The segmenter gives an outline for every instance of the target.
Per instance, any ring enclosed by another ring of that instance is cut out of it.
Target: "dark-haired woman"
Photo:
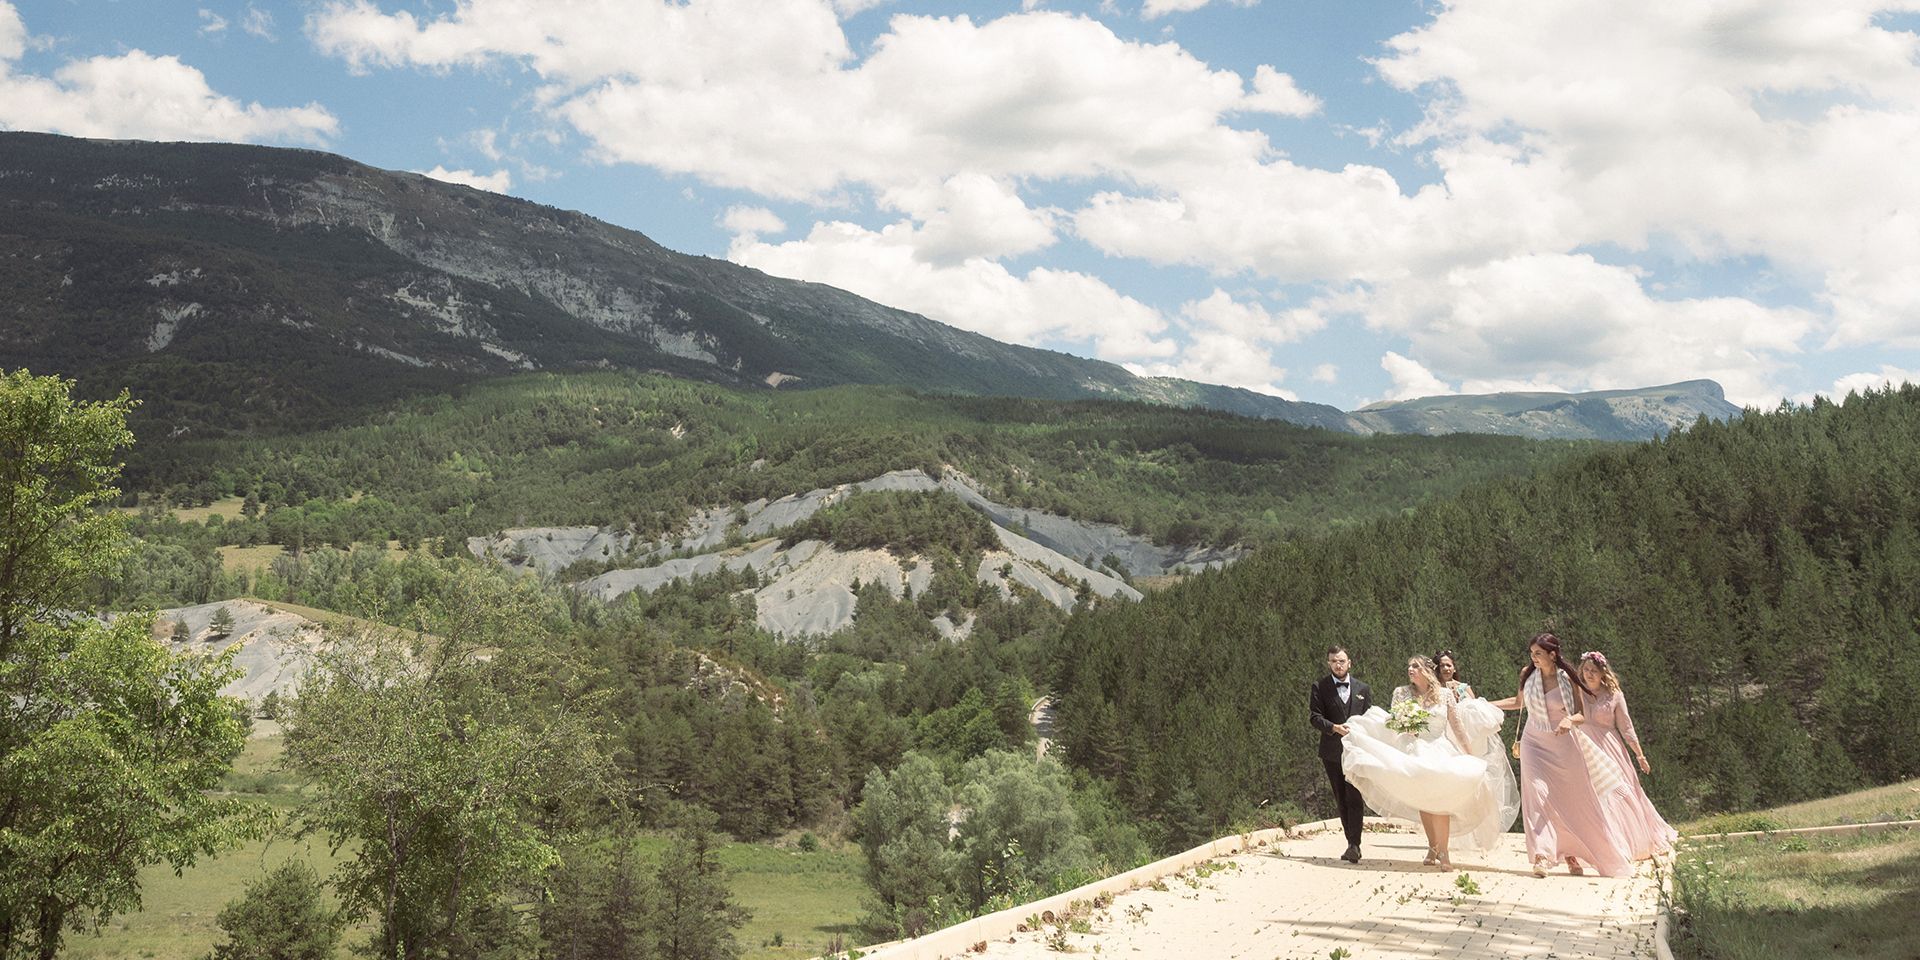
[[[1564,860],[1572,874],[1582,875],[1584,862],[1608,877],[1632,874],[1631,850],[1622,828],[1603,810],[1600,795],[1617,787],[1621,774],[1614,762],[1574,729],[1583,722],[1584,690],[1575,670],[1560,656],[1560,641],[1549,632],[1534,636],[1529,643],[1530,664],[1521,672],[1518,694],[1493,704],[1506,710],[1525,710],[1520,741],[1520,792],[1527,845],[1535,876],[1545,876],[1546,869]]]
[[[1478,695],[1460,676],[1457,658],[1451,650],[1441,650],[1432,657],[1436,676],[1442,687],[1454,691],[1461,700],[1474,698]]]

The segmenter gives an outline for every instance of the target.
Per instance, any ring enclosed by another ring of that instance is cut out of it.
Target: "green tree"
[[[81,593],[92,579],[111,570],[125,551],[119,516],[103,509],[118,496],[116,451],[132,440],[123,422],[131,403],[125,395],[103,403],[74,403],[65,381],[18,372],[0,375],[0,958],[54,957],[68,931],[91,929],[140,904],[139,868],[162,861],[180,869],[258,829],[259,807],[210,794],[245,740],[234,703],[217,692],[235,674],[229,659],[175,657],[151,641],[151,616],[123,616],[110,626],[59,612],[89,607]]]
[[[733,960],[741,953],[734,931],[749,918],[748,912],[732,901],[723,866],[719,863],[712,815],[696,809],[687,812],[661,862],[646,897],[646,936],[652,948],[651,956],[660,960]]]
[[[955,857],[949,846],[951,794],[936,760],[917,753],[908,753],[894,770],[883,774],[878,769],[867,776],[864,797],[853,818],[856,837],[866,857],[867,880],[877,899],[864,923],[869,934],[885,939],[900,936],[915,936],[934,928],[952,909],[954,897],[950,883]]]
[[[323,885],[315,871],[303,862],[292,859],[262,879],[247,883],[243,896],[225,905],[215,920],[228,939],[214,949],[210,960],[331,960],[343,930],[345,920],[338,910],[327,903]]]
[[[579,845],[567,851],[562,868],[552,876],[548,897],[539,910],[543,944],[540,956],[546,960],[641,960],[646,957],[647,890],[631,840],[623,835]]]
[[[556,832],[575,821],[588,803],[608,797],[612,780],[597,723],[605,697],[588,692],[577,670],[551,653],[536,595],[467,569],[451,580],[438,597],[413,612],[423,631],[409,635],[377,628],[339,627],[288,711],[287,764],[317,786],[320,793],[303,816],[307,828],[325,832],[336,852],[353,841],[357,850],[336,871],[333,883],[349,915],[374,917],[379,956],[410,960],[461,943],[463,929],[477,918],[499,920],[498,899],[534,884],[557,863]]]
[[[228,606],[222,605],[213,614],[210,621],[210,635],[216,637],[225,637],[231,634],[235,624],[235,620]]]
[[[1090,872],[1096,864],[1092,845],[1080,829],[1071,783],[1065,768],[1051,759],[1036,760],[1026,752],[993,750],[967,763],[955,802],[964,812],[954,844],[956,854],[954,884],[971,910],[980,908],[997,895],[1009,895],[1017,902],[1030,890],[1061,875]]]

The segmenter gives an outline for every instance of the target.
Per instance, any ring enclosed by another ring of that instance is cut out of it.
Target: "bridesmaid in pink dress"
[[[1660,815],[1652,804],[1628,760],[1627,750],[1631,750],[1642,773],[1650,773],[1650,766],[1637,737],[1619,681],[1603,653],[1591,650],[1580,657],[1580,678],[1593,693],[1586,701],[1585,723],[1580,726],[1581,734],[1590,738],[1624,773],[1620,788],[1602,798],[1602,803],[1624,828],[1634,859],[1639,860],[1670,852],[1678,834]]]
[[[1527,846],[1536,877],[1544,877],[1548,868],[1564,860],[1573,875],[1583,875],[1583,861],[1607,876],[1626,876],[1634,872],[1628,841],[1621,827],[1604,810],[1600,799],[1620,778],[1610,759],[1574,730],[1583,720],[1583,689],[1574,669],[1561,658],[1559,639],[1549,632],[1534,636],[1529,643],[1530,665],[1520,674],[1520,690],[1515,696],[1493,703],[1505,710],[1526,710],[1519,743],[1521,801]]]

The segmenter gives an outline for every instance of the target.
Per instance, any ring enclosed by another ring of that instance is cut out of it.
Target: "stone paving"
[[[1504,957],[1611,958],[1652,957],[1657,885],[1648,864],[1633,878],[1572,877],[1562,867],[1543,879],[1531,876],[1521,835],[1509,833],[1495,851],[1455,855],[1452,874],[1421,865],[1426,843],[1417,832],[1370,832],[1361,865],[1349,865],[1336,859],[1346,846],[1337,832],[1281,841],[1267,848],[1219,860],[1165,879],[1159,886],[1126,892],[1083,916],[1091,930],[1077,933],[1059,923],[1044,924],[965,955],[998,958],[1059,958],[1062,945],[1081,955],[1129,958],[1255,958],[1262,959],[1350,957],[1354,960]],[[1467,875],[1479,892],[1463,891],[1455,880]]]

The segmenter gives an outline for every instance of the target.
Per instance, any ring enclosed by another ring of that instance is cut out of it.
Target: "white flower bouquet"
[[[1390,730],[1405,734],[1417,734],[1427,731],[1432,719],[1432,713],[1426,709],[1416,700],[1409,699],[1400,701],[1392,706],[1386,725]]]

